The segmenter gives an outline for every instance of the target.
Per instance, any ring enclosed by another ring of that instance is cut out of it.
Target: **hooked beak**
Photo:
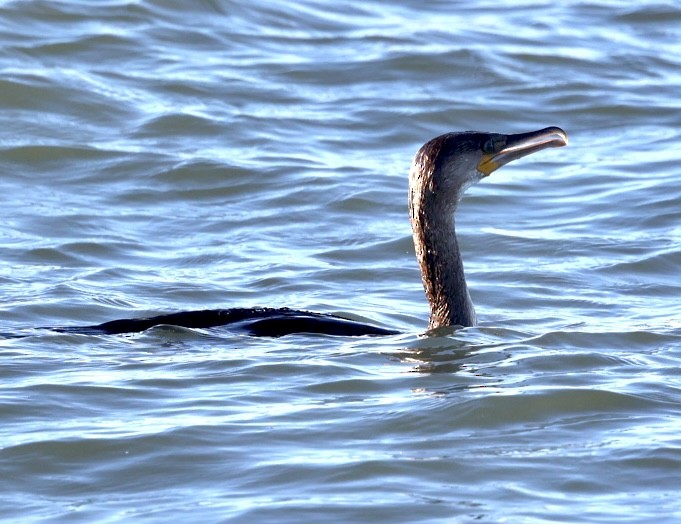
[[[532,132],[517,134],[506,135],[506,143],[498,152],[489,154],[484,154],[478,165],[478,171],[487,176],[502,166],[512,161],[549,147],[561,147],[568,144],[568,137],[565,131],[557,127],[549,127],[544,129]]]

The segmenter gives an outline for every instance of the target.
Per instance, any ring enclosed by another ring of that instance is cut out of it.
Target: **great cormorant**
[[[476,132],[452,132],[434,138],[423,145],[415,155],[409,174],[409,210],[415,248],[427,299],[430,305],[430,329],[446,326],[472,326],[476,324],[476,314],[467,288],[462,261],[454,227],[454,216],[458,204],[467,189],[506,163],[546,148],[564,146],[568,141],[566,133],[558,127],[550,127],[536,131],[519,134],[507,134]],[[90,326],[52,328],[56,331],[87,334],[115,334],[139,332],[158,325],[169,325],[193,328],[207,328],[226,325],[260,336],[280,336],[295,333],[315,333],[350,336],[396,334],[396,331],[327,314],[280,308],[237,308],[229,309],[181,312],[145,318],[117,320]]]

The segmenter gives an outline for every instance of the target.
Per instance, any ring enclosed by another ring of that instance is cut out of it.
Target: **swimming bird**
[[[425,143],[415,155],[409,174],[409,212],[416,255],[420,268],[426,296],[430,305],[429,330],[446,326],[475,326],[477,321],[475,310],[467,287],[461,255],[455,231],[455,211],[465,191],[500,167],[512,161],[546,148],[565,146],[568,142],[567,134],[557,126],[519,134],[506,134],[479,132],[453,132],[441,135]],[[96,325],[53,328],[54,331],[87,334],[117,334],[139,332],[158,325],[169,325],[192,328],[207,328],[227,325],[257,336],[280,336],[296,333],[315,333],[350,336],[396,334],[396,331],[327,314],[281,308],[234,308],[181,312],[146,318],[116,320]]]

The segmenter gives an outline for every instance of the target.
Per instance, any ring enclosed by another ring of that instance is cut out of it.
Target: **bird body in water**
[[[457,132],[441,135],[424,144],[415,155],[409,174],[409,210],[416,255],[421,271],[424,288],[430,307],[429,329],[447,326],[474,326],[477,322],[475,310],[468,291],[455,228],[455,211],[466,189],[509,162],[546,148],[564,146],[568,141],[566,133],[556,126],[537,131],[519,134],[507,134],[472,132]],[[258,336],[281,336],[294,333],[317,333],[348,336],[396,334],[396,331],[327,314],[293,310],[285,308],[228,309],[181,312],[146,318],[116,320],[97,325],[51,328],[59,332],[90,334],[114,334],[139,332],[158,325],[171,325],[192,328],[206,328],[228,325]]]

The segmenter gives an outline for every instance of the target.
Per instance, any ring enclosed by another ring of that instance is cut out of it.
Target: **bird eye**
[[[483,153],[490,154],[496,153],[505,147],[506,141],[505,136],[497,135],[490,138],[483,144],[482,149]]]

